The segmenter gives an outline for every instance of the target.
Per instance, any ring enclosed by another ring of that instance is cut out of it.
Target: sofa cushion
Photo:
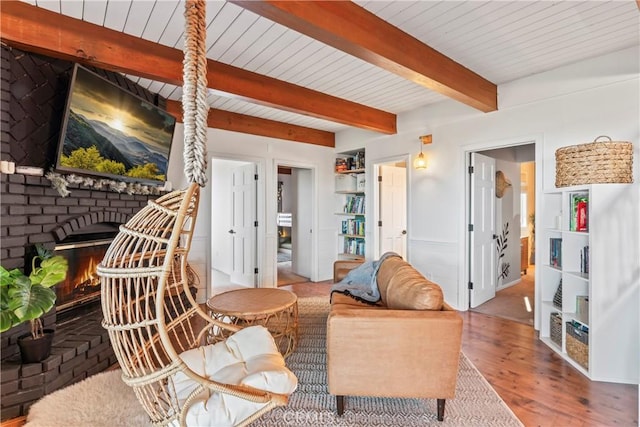
[[[351,296],[343,294],[339,292],[333,292],[331,295],[330,301],[332,308],[338,307],[361,308],[379,308],[381,304],[380,302],[374,304],[368,303],[363,302],[355,299]]]
[[[441,310],[443,306],[443,294],[440,286],[428,280],[407,262],[397,257],[392,257],[384,260],[378,271],[377,282],[382,301],[389,309],[437,310]]]

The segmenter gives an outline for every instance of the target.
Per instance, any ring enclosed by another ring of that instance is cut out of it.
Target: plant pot
[[[54,334],[54,330],[45,328],[43,337],[33,339],[30,333],[18,337],[18,343],[21,353],[21,358],[23,363],[35,363],[40,362],[50,356]]]

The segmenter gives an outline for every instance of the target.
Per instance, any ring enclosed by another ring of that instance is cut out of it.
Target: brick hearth
[[[101,325],[102,315],[99,307],[90,313],[57,327],[53,344],[51,356],[41,363],[21,364],[18,358],[3,360],[1,367],[1,379],[2,420],[13,418],[27,413],[30,406],[41,397],[58,389],[82,380],[117,363],[107,332]]]
[[[101,223],[123,223],[155,196],[133,195],[105,190],[96,190],[70,185],[71,195],[62,198],[45,177],[16,174],[0,174],[0,254],[2,266],[8,269],[24,268],[26,252],[37,242],[51,249],[62,240],[86,227]],[[19,165],[41,167],[46,171],[53,165],[73,63],[1,47],[0,120],[0,154],[2,160],[12,161]],[[99,308],[92,313],[60,325],[56,325],[56,314],[54,309],[44,319],[45,327],[56,330],[52,355],[42,363],[20,365],[17,337],[28,332],[28,325],[20,325],[0,335],[2,361],[0,373],[1,419],[6,420],[26,413],[31,404],[46,394],[100,372],[116,362],[107,333],[100,325],[102,314]],[[117,74],[99,70],[94,71],[157,105],[163,106],[164,100]]]

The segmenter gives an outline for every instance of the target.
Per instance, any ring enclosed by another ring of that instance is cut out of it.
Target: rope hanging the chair
[[[206,98],[207,92],[206,25],[206,2],[202,0],[187,0],[185,8],[185,42],[183,66],[183,89],[182,102],[183,108],[185,173],[189,182],[204,187],[206,183],[206,173],[207,163],[206,154],[207,119],[209,107]]]
[[[183,107],[185,172],[190,183],[185,190],[177,190],[151,201],[120,228],[97,270],[101,283],[101,302],[104,318],[102,324],[109,332],[110,341],[123,373],[122,380],[130,386],[154,425],[186,425],[188,416],[196,417],[190,421],[196,424],[204,397],[213,398],[210,416],[228,416],[228,421],[245,426],[277,405],[285,405],[295,386],[293,379],[287,386],[291,392],[279,393],[242,384],[229,384],[220,382],[191,368],[183,358],[184,354],[203,354],[201,349],[212,327],[231,332],[238,332],[241,327],[223,322],[208,315],[196,300],[187,277],[187,261],[197,218],[200,190],[206,182],[206,140],[208,107],[206,103],[205,0],[187,0],[185,6],[185,46]],[[213,402],[223,402],[230,398],[234,403],[233,412],[228,405],[218,410]],[[275,356],[264,346],[264,357]],[[218,394],[228,396],[223,399],[214,398]],[[279,373],[285,369],[283,361]]]

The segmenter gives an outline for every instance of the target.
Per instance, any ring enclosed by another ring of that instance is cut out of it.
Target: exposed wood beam
[[[176,85],[182,85],[182,51],[53,12],[18,1],[3,1],[0,25],[0,38],[7,44],[24,50],[91,65],[108,70],[131,74]],[[211,89],[253,102],[301,114],[387,134],[396,133],[396,116],[390,113],[322,93],[215,61],[208,60],[208,82]]]
[[[329,147],[335,147],[335,134],[331,132],[269,120],[212,108],[209,110],[207,123],[208,127],[249,134],[269,137]],[[182,107],[180,102],[169,100],[167,103],[167,112],[174,116],[180,122],[182,122]]]
[[[485,112],[497,110],[497,89],[496,85],[406,33],[383,20],[351,1],[273,1],[231,0],[229,1],[268,19],[281,24],[423,86]]]

